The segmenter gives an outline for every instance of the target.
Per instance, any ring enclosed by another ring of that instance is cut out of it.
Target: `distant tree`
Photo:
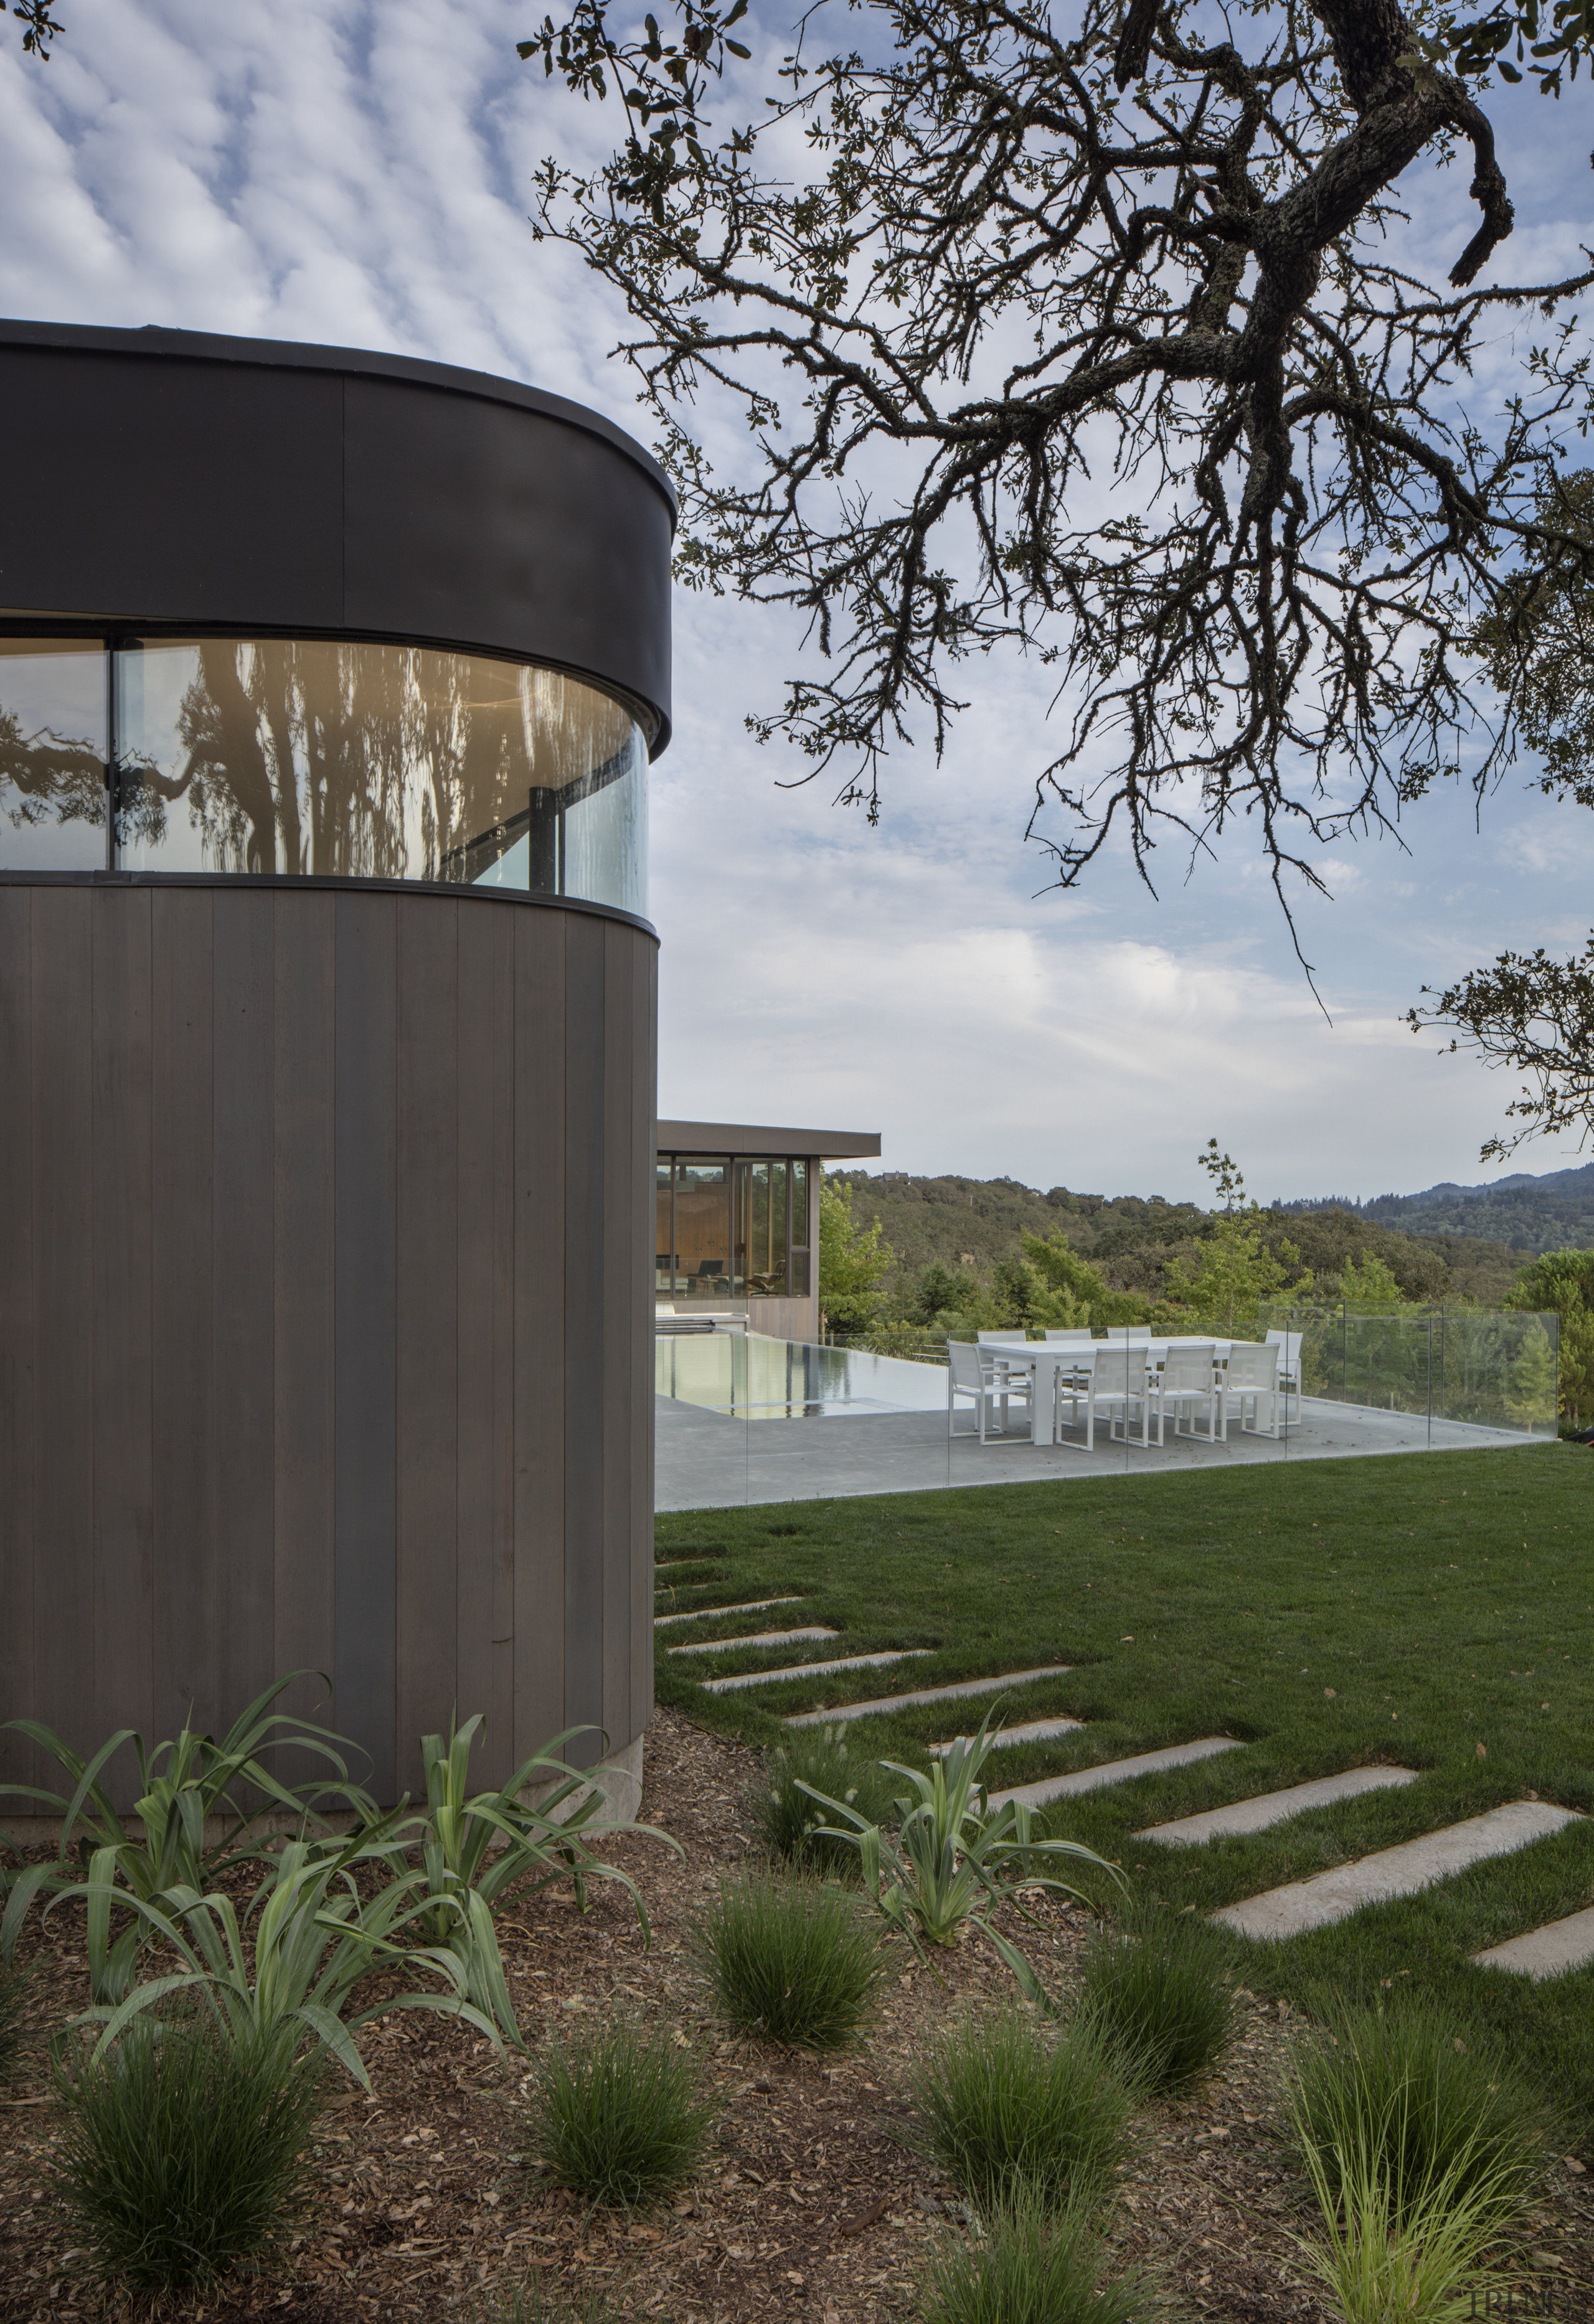
[[[1542,1254],[1521,1271],[1508,1304],[1514,1309],[1535,1313],[1554,1313],[1559,1320],[1559,1388],[1562,1409],[1573,1420],[1594,1418],[1594,1250],[1557,1250]]]
[[[1049,1288],[1058,1308],[1036,1320],[1061,1327],[1088,1323],[1097,1328],[1147,1320],[1148,1304],[1138,1296],[1110,1289],[1099,1269],[1079,1256],[1060,1232],[1045,1238],[1026,1234],[1022,1242],[1030,1270]]]
[[[1405,1304],[1402,1288],[1390,1267],[1376,1254],[1370,1252],[1349,1258],[1340,1271],[1336,1295],[1348,1309],[1360,1311]]]
[[[1214,1214],[1212,1234],[1202,1242],[1194,1268],[1175,1259],[1165,1275],[1165,1302],[1184,1309],[1202,1328],[1231,1337],[1257,1329],[1258,1306],[1288,1290],[1292,1298],[1304,1299],[1311,1295],[1313,1277],[1302,1268],[1298,1250],[1285,1239],[1273,1251],[1265,1247],[1262,1228],[1265,1215],[1254,1200],[1247,1203],[1242,1172],[1213,1138],[1197,1161],[1207,1172],[1224,1207]]]
[[[821,1177],[819,1204],[820,1247],[819,1266],[819,1304],[831,1331],[850,1333],[866,1331],[879,1314],[882,1304],[880,1284],[896,1263],[896,1254],[884,1241],[878,1217],[866,1227],[853,1216],[852,1186],[844,1180]]]

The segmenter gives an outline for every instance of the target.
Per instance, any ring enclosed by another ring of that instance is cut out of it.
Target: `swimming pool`
[[[656,1340],[656,1392],[699,1407],[747,1419],[849,1416],[945,1408],[947,1376],[945,1367],[876,1355],[861,1351],[783,1341],[751,1333],[714,1333],[659,1336]]]

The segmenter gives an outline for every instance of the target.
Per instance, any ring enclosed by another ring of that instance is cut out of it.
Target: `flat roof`
[[[728,1154],[752,1157],[807,1156],[823,1158],[877,1158],[880,1153],[880,1133],[661,1120],[657,1124],[657,1151],[674,1153]]]

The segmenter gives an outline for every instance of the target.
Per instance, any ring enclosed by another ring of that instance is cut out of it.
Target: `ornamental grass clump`
[[[540,2165],[551,2182],[605,2205],[628,2210],[651,2208],[690,2181],[701,2164],[712,2133],[713,2104],[701,2091],[701,2061],[664,2028],[649,2034],[632,2019],[622,2018],[587,2037],[553,2043],[536,2067],[524,2144],[530,2160]]]
[[[0,1960],[0,2087],[9,2080],[15,2072],[23,2047],[26,2018],[25,1994],[28,1976],[13,1964]]]
[[[1553,2143],[1554,2119],[1534,2091],[1488,2041],[1428,2006],[1408,2005],[1393,2011],[1348,2010],[1333,2024],[1333,2043],[1297,2053],[1290,2073],[1289,2108],[1296,2144],[1314,2181],[1320,2171],[1331,2201],[1339,2201],[1341,2177],[1349,2174],[1362,2200],[1384,2189],[1397,2226],[1418,2200],[1431,2209],[1435,2188],[1481,2207],[1480,2217],[1496,2234],[1525,2220],[1543,2181]]]
[[[1030,2196],[990,2217],[977,2240],[944,2236],[926,2268],[919,2310],[922,2324],[1155,2324],[1166,2305],[1156,2281],[1138,2270],[1107,2279],[1108,2256],[1086,2214],[1076,2208],[1060,2212]]]
[[[1130,1904],[1121,1911],[1114,1925],[1099,1930],[1085,1953],[1080,2008],[1117,2044],[1129,2074],[1149,2093],[1171,2094],[1189,2089],[1209,2073],[1230,2044],[1236,2032],[1236,2001],[1226,1978],[1228,1960],[1224,1941],[1208,1923],[1193,1913],[1176,1914],[1156,1905]]]
[[[1063,2029],[1016,2006],[990,2016],[965,2018],[944,2035],[917,2068],[911,2080],[924,2149],[984,2215],[1029,2199],[1053,2209],[1088,2212],[1108,2198],[1115,2174],[1130,2155],[1135,2096],[1114,2046],[1092,2022],[1082,2019]]]
[[[203,2012],[174,2022],[144,2011],[131,2017],[111,2047],[89,2052],[85,2043],[56,2061],[55,2083],[64,2118],[54,2171],[54,2186],[71,2218],[75,2240],[100,2278],[147,2295],[210,2286],[235,2269],[260,2263],[303,2213],[313,2170],[311,2143],[324,2100],[323,2052],[299,2050],[290,2035],[233,2034]]]
[[[748,1804],[760,1839],[769,1853],[796,1867],[856,1881],[860,1875],[857,1846],[820,1829],[830,1821],[827,1810],[814,1794],[838,1801],[876,1825],[894,1821],[893,1780],[879,1762],[854,1754],[848,1746],[843,1725],[795,1729],[766,1757],[764,1777],[753,1789]]]
[[[1458,2131],[1442,2164],[1436,2161],[1422,2128],[1423,2099],[1410,2080],[1387,2085],[1377,2101],[1330,2113],[1331,2143],[1325,2143],[1304,2115],[1300,2083],[1292,2093],[1292,2125],[1322,2218],[1319,2236],[1295,2239],[1307,2270],[1325,2290],[1346,2324],[1457,2324],[1509,2303],[1488,2257],[1504,2226],[1519,2213],[1524,2197],[1516,2158],[1488,2136]]]
[[[782,1878],[765,1873],[723,1880],[716,1904],[696,1923],[692,1941],[721,2014],[737,2032],[754,2038],[820,2051],[839,2051],[854,2042],[870,2018],[884,1969],[876,1927],[863,1919],[854,1895],[800,1876]]]

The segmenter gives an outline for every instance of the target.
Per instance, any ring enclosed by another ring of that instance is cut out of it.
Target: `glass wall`
[[[1358,1314],[1338,1305],[1292,1305],[1277,1302],[1263,1308],[1263,1326],[1297,1335],[1300,1392],[1309,1405],[1414,1422],[1424,1443],[1461,1443],[1466,1430],[1555,1436],[1558,1427],[1558,1318],[1555,1314],[1469,1308],[1393,1308]]]
[[[659,1157],[656,1175],[656,1295],[670,1301],[744,1302],[748,1297],[806,1296],[811,1277],[808,1243],[809,1162],[806,1157]]]
[[[0,869],[92,871],[106,867],[106,770],[107,676],[105,651],[97,641],[0,638]]]
[[[583,898],[646,913],[647,738],[628,708],[565,674],[450,651],[367,642],[165,638],[51,641],[0,640],[1,867],[340,876],[496,885]],[[107,853],[106,761],[115,806]]]

